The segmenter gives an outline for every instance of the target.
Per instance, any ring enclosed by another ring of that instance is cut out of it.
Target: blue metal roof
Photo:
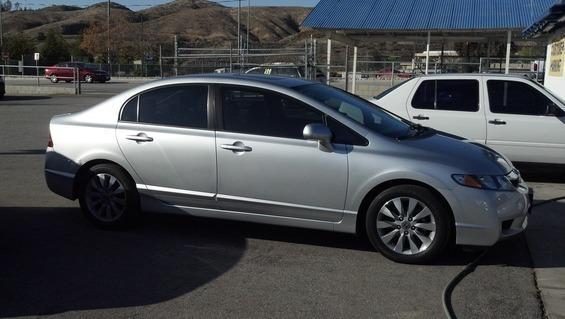
[[[557,1],[555,0],[321,0],[302,23],[302,27],[317,29],[346,30],[448,30],[482,30],[523,29],[529,26],[543,13]]]

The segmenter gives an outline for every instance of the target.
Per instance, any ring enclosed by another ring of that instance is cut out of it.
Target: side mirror
[[[548,112],[546,113],[550,116],[562,117],[565,116],[565,111],[559,107],[559,106],[554,103],[552,103],[548,108]]]
[[[333,147],[331,142],[333,135],[330,129],[326,125],[319,123],[313,123],[305,126],[303,133],[304,139],[318,141],[318,145],[320,150],[327,152],[333,152]]]

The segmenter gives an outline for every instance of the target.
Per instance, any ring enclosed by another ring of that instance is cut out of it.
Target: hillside
[[[111,4],[111,32],[118,38],[134,41],[141,38],[149,42],[170,42],[173,35],[177,35],[184,42],[218,46],[225,45],[230,41],[235,42],[237,31],[237,9],[223,6],[206,0],[178,0],[139,11],[134,11],[116,3]],[[106,3],[102,2],[85,8],[70,6],[52,6],[37,10],[9,12],[4,13],[4,30],[7,35],[21,33],[40,41],[48,29],[56,29],[68,39],[76,38],[85,29],[94,23],[106,24]],[[295,35],[299,32],[299,25],[311,9],[299,7],[252,7],[251,12],[250,40],[255,43],[277,43]],[[247,7],[242,12],[242,24],[245,25],[247,18]]]

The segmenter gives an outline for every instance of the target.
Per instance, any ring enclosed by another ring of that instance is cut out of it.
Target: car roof
[[[464,76],[485,77],[489,77],[512,78],[523,78],[526,76],[522,74],[511,74],[489,73],[443,73],[441,74],[431,74],[425,75],[425,74],[414,76],[417,78],[421,77],[424,78],[441,78],[445,77]]]
[[[170,80],[179,79],[177,80],[187,79],[212,83],[226,81],[224,80],[233,81],[240,81],[246,84],[266,84],[289,88],[304,85],[316,83],[308,80],[297,78],[274,76],[269,76],[253,74],[225,73],[209,73],[211,74],[190,75],[168,78]]]

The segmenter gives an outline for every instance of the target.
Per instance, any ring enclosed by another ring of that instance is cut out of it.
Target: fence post
[[[391,87],[394,86],[394,81],[395,71],[394,67],[395,69],[395,63],[393,60],[391,68]]]
[[[354,46],[353,66],[352,83],[352,88],[351,93],[355,94],[356,92],[356,83],[357,65],[357,60],[358,50],[357,46]]]
[[[178,76],[178,39],[176,34],[174,37],[174,62],[175,76]]]
[[[308,55],[309,57],[308,50],[308,43],[306,39],[305,41],[305,49],[304,54],[305,52],[304,59],[304,63],[305,67],[304,68],[305,72],[304,77],[305,79],[309,79],[309,70]]]
[[[346,45],[345,58],[345,91],[349,91],[349,45]]]
[[[232,44],[230,40],[229,47],[229,72],[232,73],[233,73],[233,59]]]
[[[37,86],[40,86],[39,77],[38,61],[39,60],[35,60],[36,68],[37,84]]]
[[[331,39],[328,39],[327,42],[327,79],[326,84],[329,85],[330,85],[331,72],[331,45],[332,47]]]
[[[160,77],[163,78],[163,73],[162,56],[162,45],[159,45],[159,61],[160,73]]]

